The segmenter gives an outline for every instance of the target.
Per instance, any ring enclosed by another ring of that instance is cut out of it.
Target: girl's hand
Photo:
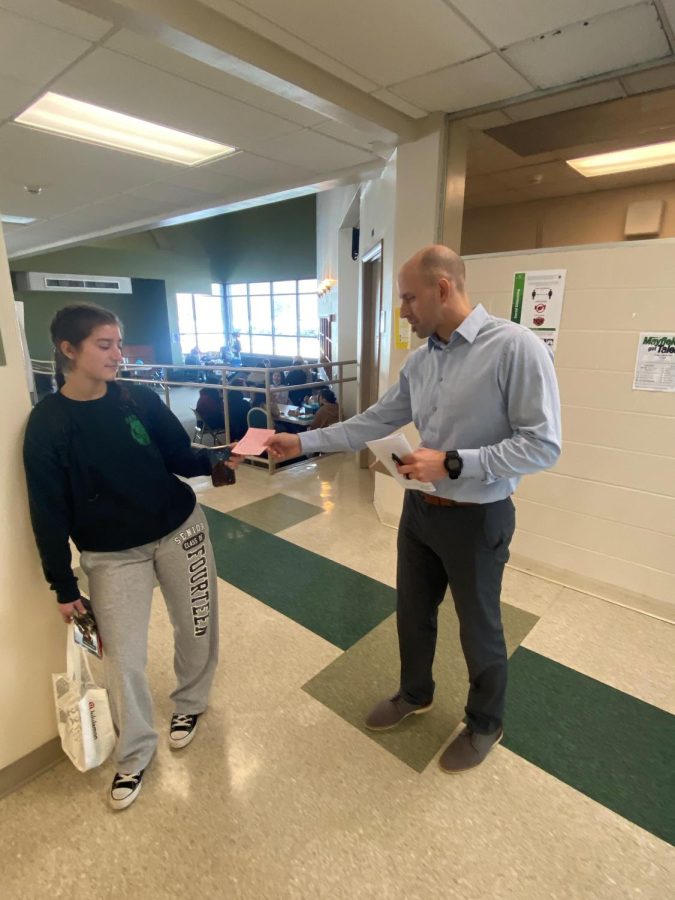
[[[78,613],[83,615],[87,612],[81,598],[78,598],[77,600],[71,603],[63,604],[58,605],[60,614],[66,624],[70,624],[73,620],[74,613]]]
[[[231,450],[231,455],[226,462],[227,466],[235,470],[244,460],[246,456],[239,456],[235,454],[235,448],[238,442],[234,442],[226,446]]]

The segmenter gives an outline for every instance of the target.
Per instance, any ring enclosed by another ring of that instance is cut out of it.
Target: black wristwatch
[[[455,480],[459,478],[463,467],[463,462],[457,450],[446,451],[444,465],[450,479]]]

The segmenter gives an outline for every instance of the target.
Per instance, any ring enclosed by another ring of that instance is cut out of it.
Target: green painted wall
[[[37,359],[51,359],[52,349],[49,333],[49,324],[57,310],[71,303],[92,303],[109,309],[117,314],[124,326],[124,341],[128,344],[150,344],[154,347],[155,361],[167,361],[171,356],[170,336],[164,282],[160,280],[132,279],[133,294],[122,294],[50,292],[16,292],[16,298],[24,302],[26,336],[31,357]]]
[[[231,282],[316,277],[316,197],[312,195],[183,225],[93,242],[59,251],[9,261],[12,271],[39,271],[55,273],[128,276],[134,278],[134,294],[130,297],[82,293],[16,292],[16,298],[24,301],[29,349],[34,358],[46,358],[49,349],[48,328],[51,317],[60,306],[79,301],[99,303],[115,311],[125,323],[125,338],[129,343],[152,344],[157,348],[157,361],[181,363],[183,359],[177,339],[176,293],[210,293],[212,282]],[[164,313],[160,312],[158,287],[149,288],[150,281],[162,281],[164,289]]]
[[[172,341],[172,335],[178,331],[175,295],[179,292],[210,292],[212,280],[210,259],[202,247],[188,235],[172,235],[173,229],[165,229],[166,235],[159,231],[108,239],[59,251],[9,261],[11,271],[40,271],[57,273],[128,276],[135,280],[133,302],[129,302],[129,296],[79,293],[75,295],[63,293],[19,292],[15,295],[25,303],[28,342],[31,354],[35,356],[48,331],[49,320],[54,310],[74,300],[96,302],[108,306],[120,315],[125,325],[125,338],[129,343],[152,344],[157,348],[157,362],[183,362],[178,343]],[[144,281],[152,280],[161,282],[163,313],[158,308],[158,288],[136,283],[136,279]]]
[[[188,229],[210,256],[215,282],[246,282],[316,277],[316,195],[311,195],[283,202],[253,208],[180,227]]]

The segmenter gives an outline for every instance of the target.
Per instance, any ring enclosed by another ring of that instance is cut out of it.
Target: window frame
[[[251,349],[256,338],[271,339],[272,351],[248,351],[251,355],[293,357],[299,356],[313,360],[320,359],[321,347],[321,322],[317,301],[316,334],[308,334],[301,329],[301,314],[300,303],[303,296],[317,296],[318,280],[309,278],[296,278],[265,281],[226,283],[224,292],[225,312],[231,335],[235,330]],[[295,333],[290,333],[286,330],[277,332],[275,317],[275,296],[287,298],[294,297],[295,303]],[[251,312],[251,299],[259,301],[262,296],[268,299],[269,308],[270,331],[254,331]],[[245,297],[246,303],[248,329],[235,327],[231,301],[236,298],[240,300]],[[302,341],[316,341],[316,356],[309,357],[300,350]],[[295,349],[292,354],[285,350],[277,350],[277,339],[288,343],[289,339],[295,339]],[[300,282],[313,285],[313,290],[300,290]],[[267,293],[260,290],[263,285],[267,285]],[[290,284],[294,285],[294,290],[290,290]],[[257,288],[252,292],[251,286]],[[231,292],[234,287],[237,292]],[[278,288],[275,292],[275,284]]]

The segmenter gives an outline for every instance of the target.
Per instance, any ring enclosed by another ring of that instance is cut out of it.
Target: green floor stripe
[[[371,732],[365,728],[364,717],[375,702],[394,693],[398,686],[399,660],[395,615],[388,618],[309,681],[303,688],[312,696],[418,772],[423,771],[462,719],[468,690],[468,676],[460,644],[458,623],[451,598],[448,594],[439,611],[439,628],[434,671],[436,690],[433,709],[424,715],[411,717],[394,730],[386,732]],[[502,615],[508,652],[512,653],[538,620],[535,615],[502,603]]]
[[[675,717],[665,711],[522,647],[510,659],[506,725],[504,746],[620,815],[666,841],[675,844]]]
[[[347,649],[381,622],[395,607],[395,591],[388,586],[228,515],[208,507],[203,507],[209,524],[219,577],[289,617],[342,649]]]
[[[229,511],[230,515],[259,529],[274,534],[324,512],[321,508],[283,494],[277,494]]]

